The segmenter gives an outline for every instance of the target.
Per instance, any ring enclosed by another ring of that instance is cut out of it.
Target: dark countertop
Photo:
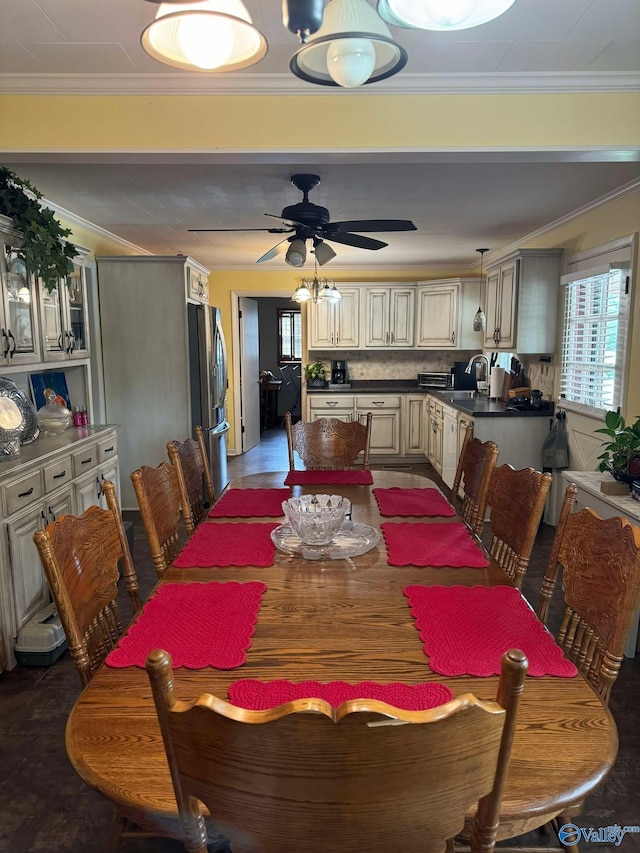
[[[353,394],[374,392],[379,393],[429,393],[445,404],[473,417],[503,417],[507,418],[530,417],[553,417],[554,409],[552,403],[549,408],[538,410],[512,411],[505,411],[505,403],[484,397],[465,399],[452,399],[451,393],[445,390],[441,391],[427,390],[418,386],[416,381],[406,380],[352,380],[350,386],[317,388],[307,388],[307,394]]]

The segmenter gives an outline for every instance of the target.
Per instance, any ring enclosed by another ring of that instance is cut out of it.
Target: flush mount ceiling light
[[[242,0],[201,0],[197,2],[178,1],[160,4],[155,19],[142,33],[141,42],[146,52],[160,62],[183,70],[227,72],[247,68],[262,59],[267,54],[267,43],[261,33],[255,28]]]
[[[404,67],[408,59],[406,51],[394,41],[386,24],[365,0],[329,0],[324,10],[324,19],[322,25],[293,56],[290,63],[290,70],[297,76],[305,81],[321,85],[349,88],[375,82],[392,76]]]
[[[396,26],[433,30],[458,30],[477,26],[488,22],[500,16],[514,4],[515,0],[378,0],[377,8],[380,15],[386,22]]]
[[[298,238],[290,239],[290,245],[286,252],[285,259],[286,263],[292,266],[297,267],[303,266],[306,260],[306,244],[305,240]]]

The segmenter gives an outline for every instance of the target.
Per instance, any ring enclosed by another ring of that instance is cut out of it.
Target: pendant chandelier
[[[377,8],[380,15],[387,23],[408,28],[444,31],[466,29],[484,24],[500,16],[514,4],[514,0],[378,0]]]
[[[486,330],[486,317],[480,304],[473,320],[473,331],[477,332]],[[482,299],[483,276],[483,260],[484,254],[490,249],[486,248],[480,248],[476,250],[481,256],[480,278],[481,292],[481,297]]]
[[[315,269],[313,278],[303,278],[291,298],[294,302],[301,303],[310,301],[314,303],[324,302],[322,301],[335,302],[339,301],[342,297],[336,286],[334,281],[325,277],[318,278],[317,261],[316,257],[315,264]]]

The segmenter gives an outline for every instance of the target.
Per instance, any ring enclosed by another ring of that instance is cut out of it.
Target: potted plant
[[[598,458],[602,460],[599,465],[599,471],[610,471],[614,478],[630,484],[635,479],[640,478],[640,417],[632,424],[627,425],[624,418],[617,411],[608,411],[605,420],[606,427],[595,431],[609,437],[610,441],[604,445],[603,452]]]
[[[304,368],[304,373],[307,383],[307,387],[319,387],[324,388],[326,385],[326,369],[324,364],[321,360],[316,362],[306,364]]]
[[[73,259],[78,253],[77,248],[66,239],[72,232],[68,229],[64,229],[54,217],[53,212],[39,204],[42,194],[26,180],[4,167],[0,167],[0,213],[11,219],[14,228],[22,234],[22,245],[16,249],[19,256],[23,258],[28,270],[39,276],[49,292],[55,290],[60,279],[68,277],[73,270]]]

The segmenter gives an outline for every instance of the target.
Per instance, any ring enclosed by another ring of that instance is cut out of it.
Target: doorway
[[[297,305],[290,300],[290,292],[243,292],[232,293],[233,345],[233,365],[234,387],[239,391],[234,395],[235,435],[236,452],[244,454],[264,440],[272,438],[270,432],[283,430],[285,411],[291,411],[294,421],[301,417],[302,318]]]

